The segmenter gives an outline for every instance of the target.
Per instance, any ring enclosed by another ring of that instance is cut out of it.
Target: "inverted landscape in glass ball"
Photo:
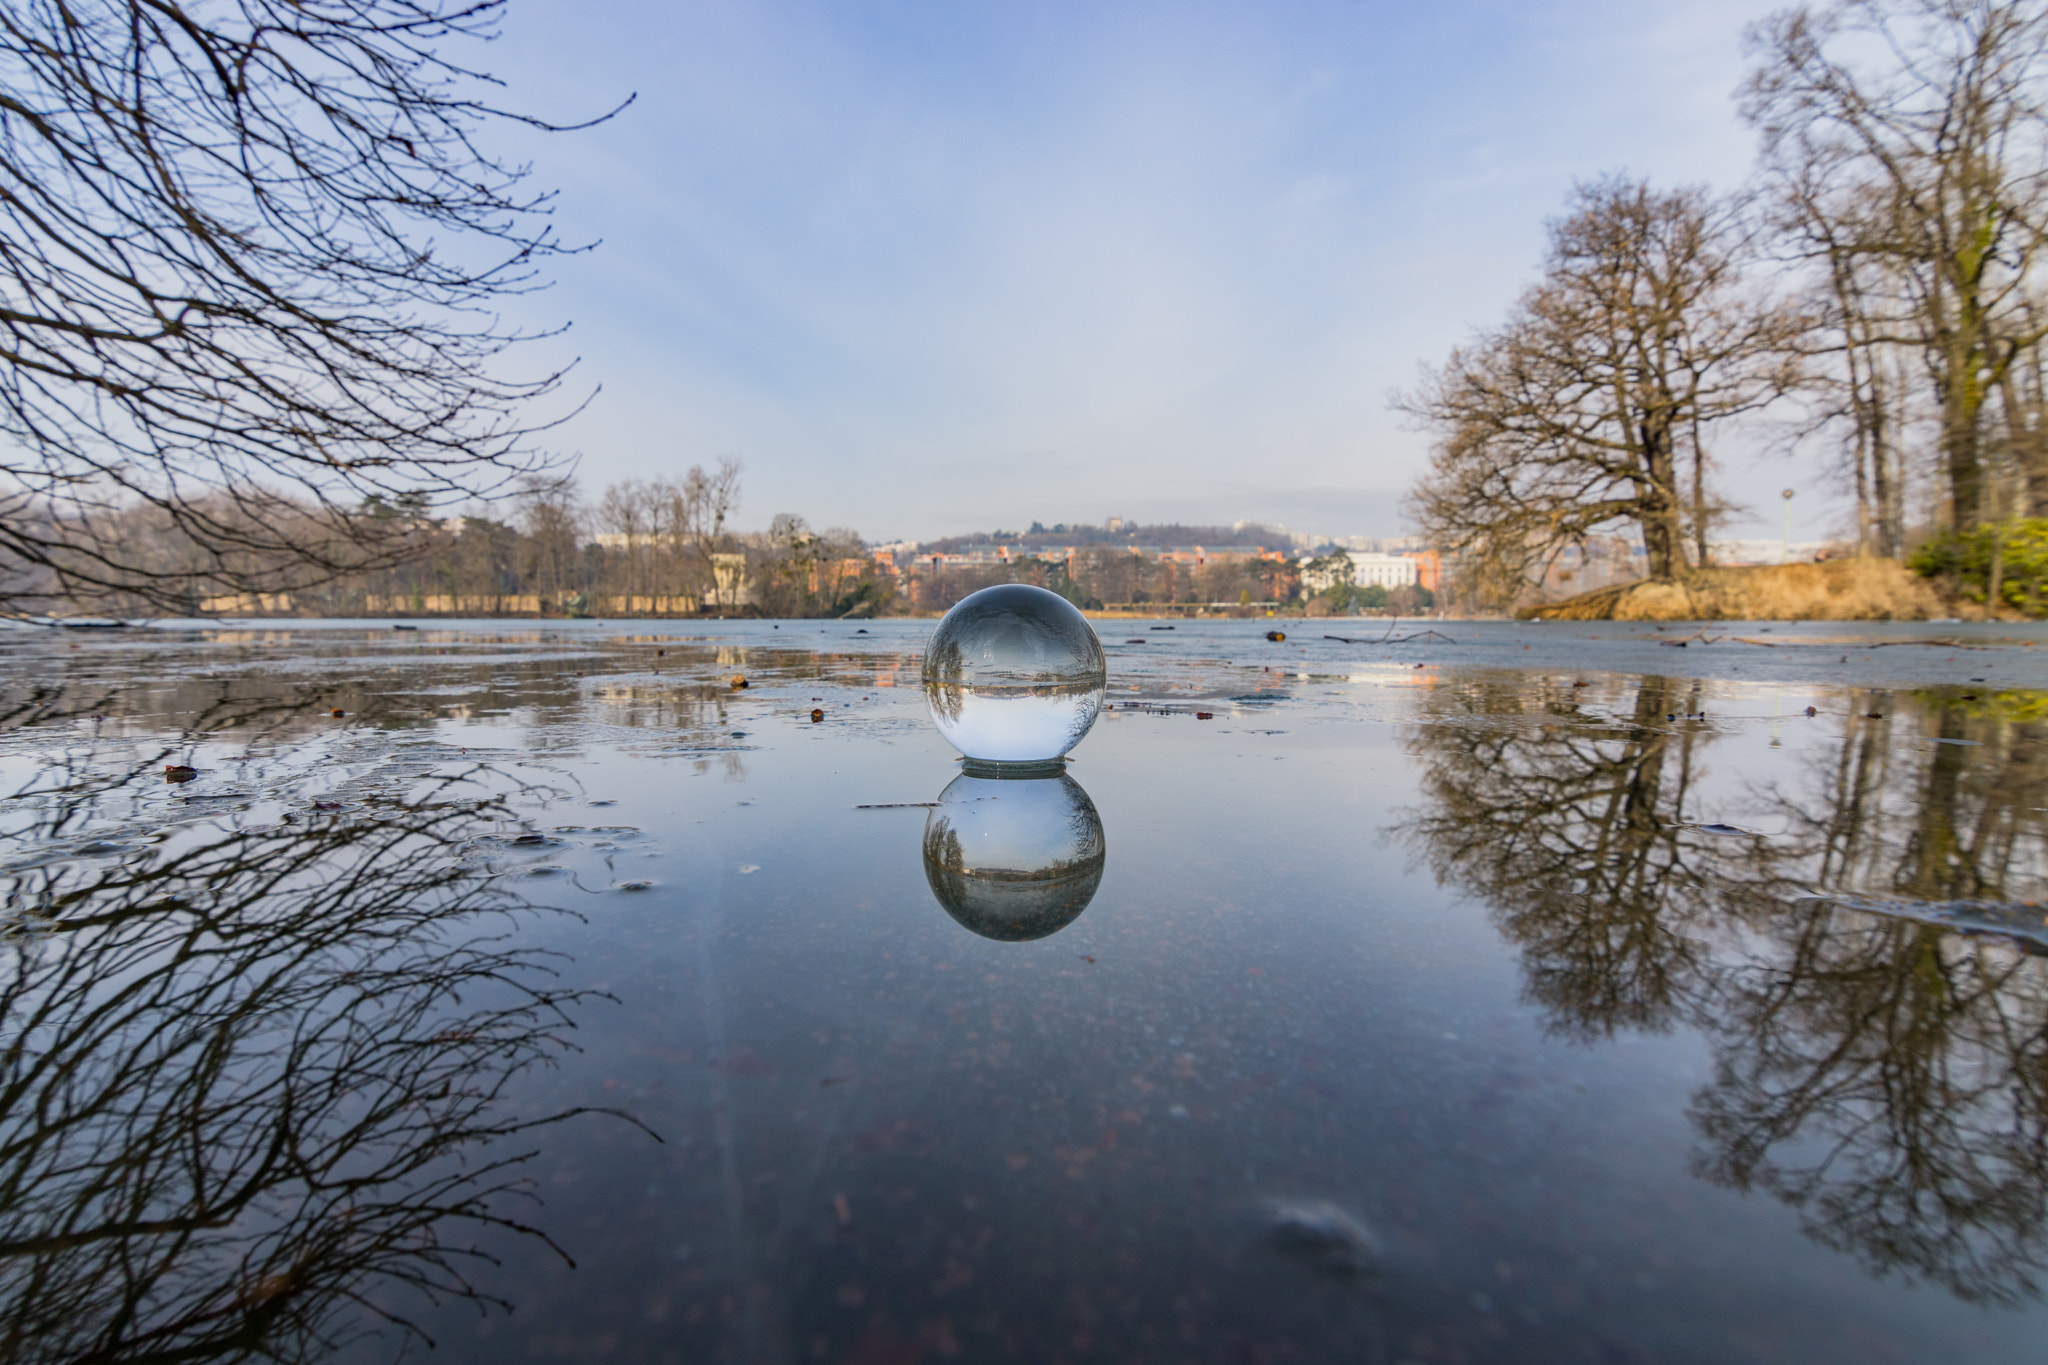
[[[1042,763],[1059,759],[1085,736],[1103,707],[1106,691],[1106,661],[1099,639],[1081,612],[1058,594],[1025,584],[1002,584],[972,593],[945,614],[925,650],[922,681],[932,718],[946,740],[970,759],[999,763]]]
[[[927,820],[922,847],[928,883],[943,908],[961,925],[985,938],[1013,943],[1038,939],[1063,929],[1085,911],[1101,881],[1107,855],[1102,821],[1087,793],[1062,771],[1033,777],[986,768],[962,773],[943,791]]]

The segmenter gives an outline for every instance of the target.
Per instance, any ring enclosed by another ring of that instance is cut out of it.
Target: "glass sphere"
[[[1018,942],[1045,937],[1067,926],[1086,909],[1101,882],[1106,858],[1103,824],[1088,794],[1064,772],[1038,776],[982,775],[986,770],[964,772],[945,789],[927,820],[922,848],[928,882],[941,905],[956,921],[978,935],[999,941]]]
[[[1031,585],[1003,584],[976,591],[946,612],[925,650],[922,678],[931,715],[942,735],[966,757],[987,762],[1042,763],[1060,758],[1084,737],[1102,709],[1106,693],[1106,662],[1102,646],[1083,614],[1061,596]]]

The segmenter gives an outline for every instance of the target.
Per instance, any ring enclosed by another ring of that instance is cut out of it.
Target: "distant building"
[[[1420,587],[1434,593],[1441,591],[1443,579],[1443,566],[1441,554],[1436,549],[1419,548],[1402,552],[1402,556],[1415,563],[1417,576],[1416,581]]]
[[[1030,548],[991,543],[969,545],[954,553],[899,552],[882,548],[872,553],[883,571],[910,578],[956,570],[983,570],[1025,561],[1063,564],[1070,575],[1076,571],[1076,561],[1091,549],[1115,555],[1124,554],[1147,560],[1199,568],[1209,563],[1259,559],[1285,562],[1286,552],[1259,546],[1208,547],[1198,546],[1099,546],[1073,545]]]
[[[1356,586],[1379,586],[1390,590],[1406,586],[1419,586],[1435,590],[1441,579],[1440,561],[1434,552],[1411,554],[1392,554],[1339,549],[1326,556],[1303,556],[1302,582],[1304,589],[1312,593],[1324,591],[1340,583]]]
[[[1419,584],[1421,567],[1413,556],[1361,552],[1348,554],[1353,566],[1351,581],[1356,586],[1380,586],[1390,589]]]
[[[747,573],[746,555],[741,553],[716,553],[711,556],[714,579],[716,605],[730,607],[756,602],[755,584]]]
[[[1212,561],[1229,562],[1252,559],[1286,561],[1285,551],[1269,550],[1263,546],[1206,548],[1202,546],[1180,547],[1135,546],[1128,547],[1131,554],[1162,562],[1201,567]]]

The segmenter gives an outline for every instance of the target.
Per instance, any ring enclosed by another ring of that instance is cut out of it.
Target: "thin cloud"
[[[1384,392],[1500,314],[1529,279],[1570,181],[1622,166],[1666,180],[1732,184],[1748,164],[1751,141],[1727,97],[1740,78],[1739,31],[1750,12],[1721,5],[1386,6],[1201,4],[1092,6],[575,5],[529,0],[510,11],[499,73],[555,110],[640,90],[636,108],[602,129],[534,144],[544,177],[564,188],[564,228],[608,239],[599,253],[571,262],[535,317],[574,317],[570,343],[606,393],[566,434],[592,484],[735,453],[746,461],[747,521],[788,509],[876,534],[931,536],[995,523],[1204,508],[1203,518],[1328,512],[1390,529],[1394,498],[1422,463],[1424,441],[1385,410]]]

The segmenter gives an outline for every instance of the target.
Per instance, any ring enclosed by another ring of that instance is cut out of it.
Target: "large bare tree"
[[[0,7],[0,610],[17,615],[102,596],[183,610],[198,593],[273,592],[397,558],[408,548],[389,520],[356,515],[366,500],[458,501],[506,487],[535,471],[533,402],[559,390],[561,372],[504,378],[496,363],[523,334],[496,314],[501,303],[538,285],[542,261],[563,251],[524,167],[498,158],[478,140],[493,123],[551,127],[495,105],[495,81],[458,60],[493,35],[501,0],[10,0]],[[138,549],[131,522],[141,507],[185,550],[171,566]]]
[[[1765,164],[1798,239],[1825,268],[1859,443],[1881,459],[1895,422],[1885,404],[1882,357],[1886,348],[1905,348],[1921,357],[1939,417],[1940,463],[1954,525],[1965,530],[2013,511],[1989,465],[2010,456],[2019,466],[2017,483],[2048,485],[2048,454],[2023,417],[2030,362],[2048,329],[2036,295],[2048,221],[2048,7],[2042,0],[1847,0],[1824,7],[1801,6],[1780,12],[1749,30],[1754,67],[1743,110],[1764,136]],[[1900,536],[1895,526],[1880,537],[1895,553]]]
[[[1842,157],[1795,138],[1774,144],[1762,165],[1764,220],[1780,253],[1806,268],[1811,330],[1799,343],[1810,362],[1803,378],[1801,438],[1837,433],[1855,508],[1858,542],[1865,552],[1898,559],[1906,553],[1907,489],[1919,463],[1907,433],[1922,406],[1911,347],[1902,340],[1915,331],[1910,290],[1896,261],[1868,244],[1888,238],[1890,207],[1883,193],[1845,172]]]
[[[1716,507],[1707,490],[1707,433],[1715,424],[1758,407],[1784,390],[1794,366],[1783,346],[1794,327],[1789,317],[1753,296],[1742,278],[1742,239],[1733,209],[1694,189],[1659,191],[1642,182],[1616,178],[1577,187],[1567,215],[1553,224],[1542,279],[1524,294],[1506,324],[1464,348],[1395,402],[1437,435],[1432,466],[1412,497],[1413,513],[1432,539],[1510,593],[1531,566],[1615,523],[1632,523],[1643,537],[1653,578],[1671,578],[1688,567],[1687,538],[1702,561]]]

